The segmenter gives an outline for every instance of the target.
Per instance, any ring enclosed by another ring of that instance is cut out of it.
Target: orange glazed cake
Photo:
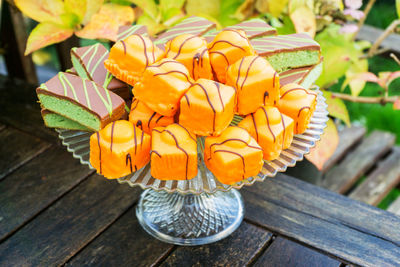
[[[164,53],[161,49],[154,45],[150,39],[144,36],[138,34],[134,34],[124,39],[119,41],[112,46],[108,59],[104,63],[107,70],[119,79],[133,86],[134,86],[145,69],[148,66],[159,60],[163,57]]]
[[[244,31],[240,30],[227,29],[222,31],[215,36],[214,40],[210,43],[208,47],[210,58],[211,65],[214,72],[215,79],[222,83],[226,83],[226,74],[228,66],[234,63],[243,57],[252,55],[256,55],[256,54],[247,37],[246,36]]]
[[[207,48],[207,43],[204,38],[200,37],[190,34],[182,34],[169,41],[166,45],[166,52],[165,57],[173,59],[178,61],[185,65],[189,72],[191,77],[195,80],[201,78],[212,79],[212,74],[211,67],[209,59],[209,54]]]
[[[193,82],[186,67],[181,63],[172,59],[164,59],[147,67],[140,80],[133,89],[133,93],[138,100],[144,102],[151,109],[165,116],[173,116],[177,111],[179,107],[179,101],[189,88]]]
[[[222,184],[232,184],[258,174],[263,166],[263,155],[261,147],[257,143],[249,134],[247,131],[239,127],[234,126],[230,126],[222,132],[221,136],[213,137],[206,137],[205,141],[204,156],[205,163],[207,167]]]
[[[241,115],[246,115],[254,112],[260,107],[266,105],[274,105],[279,99],[279,76],[266,59],[258,56],[246,56],[229,66],[227,73],[227,80],[226,84],[233,86],[237,89],[237,113]]]
[[[152,149],[150,153],[151,155],[151,174],[154,178],[162,180],[186,180],[191,179],[197,175],[197,145],[196,136],[192,134],[184,127],[178,124],[172,124],[166,127],[157,127],[152,130]]]
[[[259,108],[256,112],[245,117],[238,125],[248,131],[252,137],[254,137],[263,150],[264,160],[273,160],[278,158],[283,148],[286,148],[291,143],[293,136],[293,120],[287,117],[284,117],[276,107],[268,106]]]
[[[143,103],[135,98],[133,98],[131,108],[129,115],[129,121],[131,122],[145,132],[151,135],[151,132],[154,127],[162,126],[166,126],[170,124],[174,123],[174,117],[170,117],[159,114],[152,110]]]
[[[180,102],[180,108],[179,123],[195,134],[204,136],[211,135],[219,135],[229,124],[232,121],[233,117],[236,93],[234,88],[211,80],[203,79],[199,79],[196,83],[191,86],[187,92],[182,98]]]
[[[90,136],[90,164],[96,169],[98,173],[110,179],[119,178],[127,175],[145,166],[150,161],[150,136],[128,121],[120,120],[109,124],[103,129]]]
[[[293,83],[289,83],[282,87],[281,87],[280,91],[281,97],[277,104],[280,111],[293,119],[295,123],[294,132],[296,134],[302,134],[306,130],[316,106],[316,100],[317,96],[316,93],[297,84]]]

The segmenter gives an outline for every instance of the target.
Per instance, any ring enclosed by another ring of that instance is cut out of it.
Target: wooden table
[[[373,266],[400,266],[400,217],[390,213],[283,174],[242,190],[246,209],[245,218],[239,229],[226,239],[214,244],[194,247],[181,247],[163,243],[149,236],[139,225],[134,212],[141,190],[106,180],[78,162],[60,145],[55,132],[43,127],[33,87],[0,77],[0,257],[0,266],[38,266],[59,265],[80,266],[85,265],[100,266],[145,266],[150,265],[177,266],[223,266],[227,265],[238,266],[248,265],[265,266],[343,266],[347,264]]]

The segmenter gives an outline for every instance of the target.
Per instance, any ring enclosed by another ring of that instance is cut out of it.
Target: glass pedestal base
[[[144,230],[154,237],[164,242],[180,245],[199,245],[212,243],[222,239],[228,236],[240,226],[244,215],[244,208],[242,198],[240,194],[237,190],[233,189],[227,192],[218,191],[213,194],[209,194],[203,193],[199,195],[174,193],[168,193],[164,191],[157,192],[149,188],[142,193],[136,211],[137,217]]]

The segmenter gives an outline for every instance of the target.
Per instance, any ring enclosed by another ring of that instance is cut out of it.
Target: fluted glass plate
[[[279,172],[284,172],[287,168],[295,165],[297,161],[301,161],[315,144],[319,140],[328,119],[327,105],[321,91],[317,88],[314,90],[317,94],[317,103],[316,108],[306,131],[302,134],[295,135],[292,143],[290,147],[281,152],[280,157],[272,161],[265,161],[262,169],[258,175],[253,177],[248,178],[240,182],[230,185],[220,183],[206,167],[202,158],[202,153],[199,153],[198,162],[198,172],[197,176],[190,180],[173,181],[175,180],[164,181],[156,179],[150,175],[150,164],[132,174],[118,179],[119,183],[126,183],[132,186],[139,186],[144,189],[153,189],[157,191],[163,190],[169,193],[178,192],[184,194],[190,193],[194,194],[209,193],[213,193],[217,191],[228,191],[233,188],[239,189],[245,185],[251,185],[257,181],[262,181],[267,177],[273,177]],[[92,133],[60,129],[57,129],[59,136],[62,141],[62,144],[66,146],[68,151],[72,153],[74,158],[79,159],[81,163],[87,165],[92,168],[89,161],[90,147],[89,140]],[[198,142],[199,151],[203,151],[202,142]]]

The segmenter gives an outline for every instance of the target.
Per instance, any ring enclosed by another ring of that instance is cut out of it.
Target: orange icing
[[[266,59],[258,56],[246,56],[229,66],[227,73],[227,79],[226,84],[233,86],[237,89],[237,113],[241,115],[246,115],[254,112],[260,107],[266,105],[274,105],[279,99],[279,76]]]
[[[181,98],[180,105],[179,123],[195,134],[204,136],[211,135],[219,135],[229,124],[232,121],[235,101],[235,88],[221,84],[212,80],[200,79],[196,83],[192,85],[185,95]]]
[[[186,180],[191,179],[197,175],[197,143],[195,135],[192,134],[182,126],[178,124],[172,124],[166,127],[157,127],[153,129],[152,134],[151,168],[151,175],[155,178],[162,180]]]
[[[249,134],[247,131],[239,127],[230,126],[222,132],[220,136],[214,137],[206,137],[205,141],[204,156],[205,163],[207,167],[216,177],[221,183],[228,184],[233,184],[249,177],[257,175],[260,171],[263,165],[263,154],[261,148]]]
[[[281,97],[277,104],[280,111],[293,119],[295,124],[294,129],[294,134],[301,134],[306,130],[316,106],[316,93],[299,85],[294,83],[290,83],[285,85],[286,86],[281,87],[280,92]]]
[[[119,79],[133,86],[134,86],[147,66],[150,65],[159,60],[163,57],[164,53],[161,49],[154,45],[149,38],[136,34],[134,34],[114,44],[110,51],[109,57],[104,63],[107,70]]]
[[[182,34],[169,41],[166,45],[166,58],[174,59],[184,64],[188,70],[192,78],[196,80],[200,78],[212,79],[212,74],[211,67],[209,59],[209,54],[207,48],[207,43],[204,38],[200,37],[190,34]]]
[[[145,132],[151,134],[152,128],[160,126],[166,126],[175,122],[173,117],[164,116],[152,110],[148,107],[142,102],[134,98],[132,102],[131,109],[129,116],[129,121],[131,122]]]
[[[120,120],[109,124],[104,128],[98,132],[91,135],[90,140],[90,163],[97,171],[99,173],[110,179],[122,177],[127,175],[145,166],[150,161],[150,136],[129,122],[124,120]]]
[[[245,32],[241,30],[223,30],[215,36],[214,40],[208,46],[209,50],[210,60],[212,68],[218,81],[222,83],[226,83],[226,73],[228,66],[234,63],[238,60],[245,56],[256,55],[254,50],[245,34]]]
[[[269,106],[265,106],[258,109],[255,113],[247,115],[238,125],[240,127],[245,128],[263,149],[263,158],[266,160],[273,160],[279,157],[281,150],[288,147],[292,141],[293,135],[293,120],[287,117],[283,117],[283,116],[276,107]]]
[[[171,59],[166,58],[147,67],[138,83],[133,87],[133,93],[138,100],[145,102],[149,108],[165,116],[173,116],[177,111],[179,107],[179,101],[189,88],[193,82],[186,67],[181,63]]]

